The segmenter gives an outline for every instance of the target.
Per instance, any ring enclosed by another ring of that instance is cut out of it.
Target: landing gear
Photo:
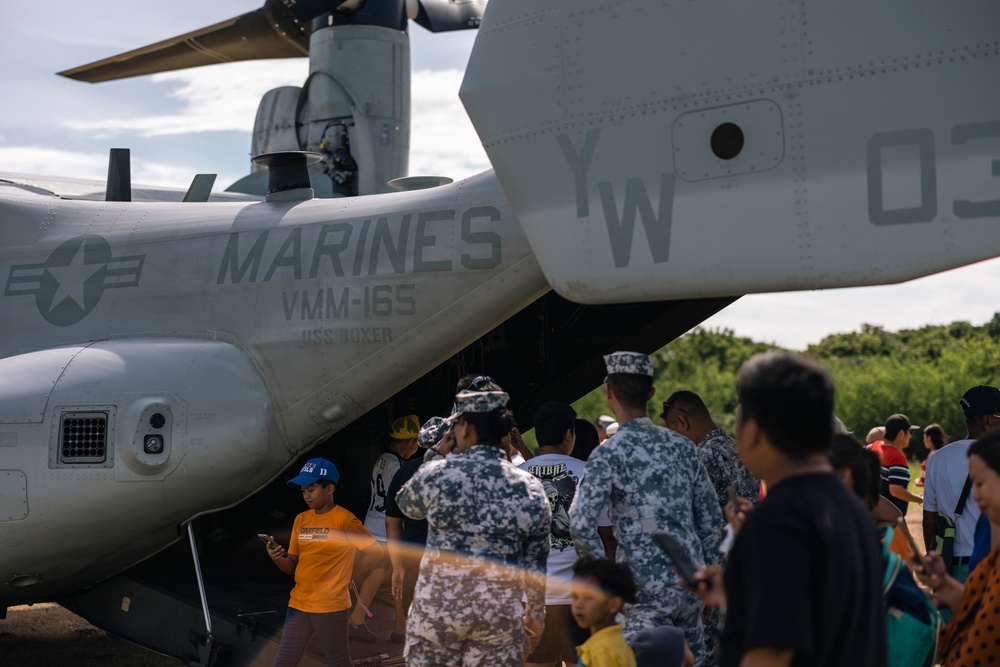
[[[212,632],[212,623],[207,601],[207,597],[199,559],[193,526],[193,522],[188,522],[187,527],[187,532],[190,545],[202,610],[205,623],[206,633],[203,637],[196,633],[192,633],[192,639],[196,646],[198,654],[198,661],[189,662],[189,667],[214,667],[218,653],[218,646],[215,642]]]

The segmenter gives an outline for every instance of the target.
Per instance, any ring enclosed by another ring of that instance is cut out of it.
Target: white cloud
[[[103,153],[87,153],[68,151],[42,146],[14,146],[12,147],[0,147],[0,165],[3,171],[27,174],[49,174],[54,172],[53,164],[58,166],[54,169],[64,176],[85,179],[105,179],[107,175],[108,155]]]
[[[301,85],[309,72],[306,59],[281,59],[256,62],[230,63],[155,75],[149,79],[156,84],[174,85],[166,96],[180,101],[181,108],[174,114],[127,118],[115,117],[90,120],[67,119],[62,122],[64,126],[74,131],[99,133],[104,136],[116,136],[133,133],[146,137],[220,131],[251,132],[259,102],[267,91],[280,86]]]
[[[64,119],[62,124],[74,132],[88,133],[93,139],[106,140],[135,135],[144,138],[228,131],[251,133],[260,98],[269,90],[284,85],[301,86],[307,76],[307,64],[302,58],[252,63],[235,63],[157,75],[151,78],[154,83],[172,87],[167,95],[182,103],[174,114],[141,116],[130,118],[108,117],[97,120]],[[438,71],[424,70],[412,73],[410,175],[442,175],[461,178],[489,168],[489,161],[458,97],[463,71],[456,69]]]
[[[16,147],[0,147],[0,164],[2,171],[24,174],[52,174],[58,172],[59,176],[47,177],[57,181],[59,177],[101,181],[106,180],[108,167],[108,154],[67,151],[39,146],[20,146]],[[134,154],[131,159],[131,177],[134,184],[169,187],[186,188],[190,183],[196,171],[189,166],[156,162],[138,158]],[[217,183],[223,186],[239,178],[238,173],[219,176]]]
[[[477,173],[490,167],[488,158],[458,96],[463,74],[459,69],[434,71],[426,70],[414,72],[412,76],[412,96],[410,175],[443,175],[457,179]]]
[[[748,295],[700,325],[707,328],[729,328],[741,335],[793,349],[801,350],[833,332],[858,331],[862,324],[871,324],[895,331],[962,320],[978,325],[986,323],[1000,308],[994,299],[984,297],[983,286],[1000,284],[1000,259],[994,259],[900,284],[819,291]]]

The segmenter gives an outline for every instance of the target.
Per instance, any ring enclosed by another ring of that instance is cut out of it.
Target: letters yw
[[[643,177],[631,177],[626,179],[622,202],[619,206],[612,181],[597,182],[597,188],[603,211],[614,263],[617,268],[629,267],[637,214],[641,220],[653,261],[658,264],[668,261],[674,195],[675,173],[665,171],[660,178],[658,198],[659,204],[655,210]],[[591,165],[601,128],[595,128],[588,131],[579,152],[574,146],[567,134],[557,135],[556,140],[574,177],[577,215],[578,220],[590,216],[590,191],[587,175]]]

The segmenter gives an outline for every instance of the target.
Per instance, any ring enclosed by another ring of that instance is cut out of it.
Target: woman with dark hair
[[[1000,545],[1000,430],[993,430],[975,442],[968,448],[969,474],[972,481],[972,500],[977,503],[989,521],[993,537],[991,552],[972,571],[964,585],[949,575],[940,556],[933,551],[924,556],[925,566],[923,573],[917,568],[919,578],[933,589],[935,602],[948,607],[956,613],[953,620],[942,629],[939,648],[942,663],[948,667],[967,667],[990,664],[1000,653]]]
[[[576,442],[570,456],[586,462],[593,451],[600,443],[598,431],[594,424],[587,420],[583,419],[576,419],[575,424]]]
[[[925,427],[923,437],[925,446],[929,453],[927,458],[921,463],[921,475],[915,482],[916,486],[924,486],[927,462],[934,453],[948,444],[949,438],[942,428],[939,424],[934,423]]]
[[[872,514],[876,527],[896,526],[896,519],[902,515],[894,504],[880,494],[880,479],[881,463],[876,453],[863,447],[849,435],[841,433],[835,433],[832,438],[829,454],[830,463],[845,484],[855,492]]]
[[[395,498],[401,511],[412,519],[428,519],[429,534],[408,619],[405,653],[408,665],[494,665],[520,667],[527,647],[533,648],[544,629],[546,565],[549,551],[550,507],[541,481],[510,463],[503,441],[515,425],[512,412],[506,408],[507,394],[500,391],[460,391],[450,420],[455,424],[438,447],[441,452],[455,452],[424,463]]]

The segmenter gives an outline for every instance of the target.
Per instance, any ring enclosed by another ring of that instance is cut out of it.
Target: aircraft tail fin
[[[603,0],[509,0],[488,5],[460,93],[499,179],[551,285],[565,297],[582,302],[638,301],[893,283],[1000,255],[997,165],[1000,160],[1000,52],[1000,4],[979,0],[957,12],[940,2],[896,0],[862,8],[821,2],[608,3]]]

